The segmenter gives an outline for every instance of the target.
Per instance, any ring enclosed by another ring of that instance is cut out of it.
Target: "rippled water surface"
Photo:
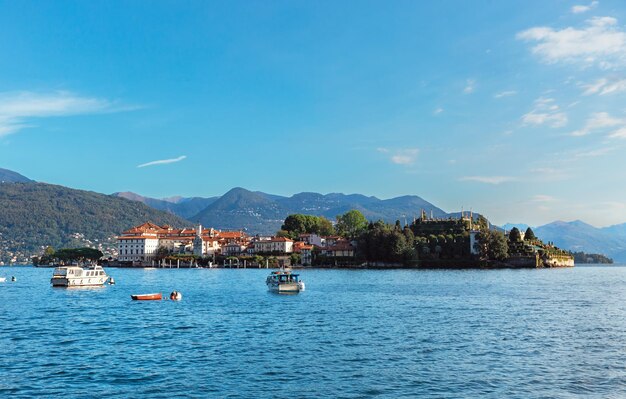
[[[301,272],[308,290],[298,295],[278,295],[267,292],[264,282],[268,270],[239,269],[151,270],[107,269],[118,284],[97,289],[54,289],[48,284],[53,270],[24,267],[0,268],[0,277],[17,276],[17,281],[0,283],[0,397],[65,397],[150,398],[192,397],[343,398],[380,397],[597,398],[626,397],[626,268],[614,266],[548,270],[449,271],[375,271],[307,270]],[[130,293],[172,292],[175,288],[183,293],[183,301],[133,302]]]

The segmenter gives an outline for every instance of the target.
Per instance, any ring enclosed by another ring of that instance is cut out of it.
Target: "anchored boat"
[[[162,294],[160,293],[152,293],[150,294],[141,294],[131,295],[132,300],[162,300]]]
[[[270,291],[280,293],[297,293],[305,290],[305,285],[303,281],[299,279],[299,274],[295,274],[288,270],[273,271],[266,279],[266,284]]]
[[[80,267],[78,266],[58,267],[54,269],[53,275],[51,279],[51,283],[53,287],[74,287],[97,286],[103,286],[109,277],[101,266],[95,265],[93,266]]]

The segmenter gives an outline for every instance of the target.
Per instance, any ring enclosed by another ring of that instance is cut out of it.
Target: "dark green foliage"
[[[368,261],[375,262],[405,263],[416,258],[416,252],[413,245],[414,237],[411,229],[398,229],[397,226],[387,224],[382,221],[368,224],[367,229],[359,236],[358,243],[359,256]]]
[[[481,259],[486,260],[497,260],[504,261],[508,256],[508,243],[503,233],[491,230],[482,230],[477,236],[476,246],[479,251]]]
[[[352,239],[353,238],[357,238],[360,234],[366,230],[368,226],[368,222],[364,215],[360,211],[356,210],[350,210],[344,214],[337,216],[337,222],[336,229],[338,233],[344,237]]]
[[[10,251],[40,252],[42,246],[69,247],[80,245],[72,235],[78,233],[90,240],[104,241],[119,234],[130,227],[149,221],[159,224],[168,224],[182,227],[191,223],[176,216],[155,210],[141,203],[102,194],[41,183],[6,183],[0,185],[0,245]]]
[[[509,240],[512,242],[517,242],[522,241],[521,234],[518,228],[517,227],[513,227],[510,232],[509,235]]]
[[[331,222],[322,216],[318,216],[299,214],[288,215],[281,227],[281,231],[287,232],[286,236],[296,239],[300,234],[304,234],[333,235],[335,232]]]
[[[51,253],[48,249],[52,247],[48,247],[44,255],[40,258],[33,258],[36,260],[33,264],[42,264],[46,265],[50,263],[56,263],[69,264],[73,262],[96,261],[103,257],[103,253],[97,249],[85,247],[81,248],[71,248],[61,249]]]
[[[534,233],[532,229],[529,226],[526,230],[524,237],[524,240],[527,241],[532,241],[537,240],[537,238]]]

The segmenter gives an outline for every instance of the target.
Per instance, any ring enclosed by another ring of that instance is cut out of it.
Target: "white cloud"
[[[35,118],[56,117],[126,110],[131,108],[124,109],[107,100],[91,97],[84,97],[68,92],[62,91],[50,93],[39,93],[24,91],[20,92],[8,92],[0,93],[0,137],[15,133],[25,128],[34,126],[30,121]]]
[[[400,165],[413,165],[419,153],[419,149],[415,148],[397,149],[392,150],[387,148],[376,148],[377,151],[384,154],[388,154],[389,159],[392,163]]]
[[[623,126],[618,129],[612,132],[609,136],[609,138],[626,139],[626,126]]]
[[[160,160],[153,161],[142,164],[137,166],[137,168],[141,168],[151,166],[157,165],[168,164],[179,162],[187,158],[185,155],[184,155],[177,158]]]
[[[606,78],[600,78],[596,82],[585,85],[581,85],[585,90],[583,94],[586,95],[596,94],[603,95],[611,94],[626,91],[626,79],[610,80]]]
[[[445,111],[444,110],[444,109],[440,107],[438,108],[433,111],[433,115],[438,115]]]
[[[532,47],[532,52],[540,57],[547,63],[566,62],[574,62],[589,65],[596,64],[604,69],[613,67],[626,61],[626,33],[617,26],[617,19],[610,17],[594,17],[586,21],[586,26],[581,29],[570,27],[558,30],[548,27],[535,27],[518,33],[516,37],[521,40],[537,43]]]
[[[419,149],[405,149],[403,150],[399,150],[396,154],[391,157],[391,161],[396,164],[403,165],[410,165],[414,163],[419,152]]]
[[[494,98],[500,98],[512,96],[517,94],[517,91],[511,90],[507,91],[504,91],[494,94]]]
[[[575,14],[584,13],[596,7],[600,3],[597,1],[593,1],[588,5],[575,5],[571,8],[571,12]]]
[[[594,132],[595,131],[617,126],[626,123],[624,119],[615,118],[610,116],[607,112],[598,112],[592,114],[587,120],[584,127],[582,129],[572,132],[571,135],[576,137],[585,136]]]
[[[475,91],[476,83],[475,79],[467,79],[466,81],[466,85],[463,91],[466,94],[470,94],[474,92]]]
[[[534,105],[532,110],[521,117],[522,121],[525,125],[542,125],[546,124],[554,128],[564,127],[568,122],[568,118],[566,113],[560,111],[559,106],[555,104],[555,100],[551,98],[546,98],[542,97],[534,101]]]
[[[517,180],[513,177],[507,176],[467,176],[459,179],[459,180],[464,181],[473,181],[483,183],[496,185]]]

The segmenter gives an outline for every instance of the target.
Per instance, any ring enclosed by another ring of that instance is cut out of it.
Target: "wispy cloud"
[[[600,130],[621,125],[626,123],[626,121],[623,119],[611,117],[607,112],[598,112],[592,114],[587,120],[583,128],[578,130],[571,133],[571,135],[576,137],[585,136],[594,132]]]
[[[554,202],[558,200],[554,197],[548,195],[538,194],[534,196],[531,199],[532,202],[545,203]]]
[[[39,118],[56,117],[107,112],[125,111],[133,108],[120,106],[108,100],[99,98],[82,96],[66,91],[61,91],[50,93],[23,92],[8,92],[0,93],[0,137],[15,133],[25,128],[34,127],[33,120]]]
[[[433,115],[438,115],[445,111],[444,110],[443,108],[439,107],[440,108],[436,108],[433,112]]]
[[[474,79],[467,79],[466,81],[466,85],[463,91],[466,94],[470,94],[474,92],[476,87],[476,80]]]
[[[587,12],[596,7],[599,3],[599,1],[592,1],[590,4],[586,5],[575,5],[571,8],[571,12],[575,14],[578,14]]]
[[[568,27],[560,30],[549,27],[534,27],[517,34],[517,39],[536,43],[532,48],[532,52],[548,63],[565,62],[575,62],[589,65],[596,64],[605,69],[624,64],[626,60],[626,33],[617,26],[617,19],[610,17],[594,17],[586,21],[586,26],[581,29],[574,27]]]
[[[390,161],[395,164],[402,165],[410,165],[414,164],[419,153],[419,149],[415,148],[399,149],[391,149],[379,147],[377,151],[388,155]]]
[[[609,136],[609,138],[624,139],[626,139],[626,126],[624,126],[612,132]]]
[[[554,99],[542,97],[534,101],[533,109],[522,117],[522,122],[526,125],[542,125],[546,124],[554,128],[564,127],[568,121],[567,113],[561,112],[559,106],[556,104]]]
[[[603,147],[605,148],[601,148],[592,150],[586,150],[577,152],[573,155],[577,158],[590,158],[602,156],[610,152],[615,150],[617,148],[609,147]]]
[[[171,159],[158,160],[145,163],[137,166],[137,168],[141,168],[150,166],[168,164],[179,162],[187,158],[188,157],[184,155],[179,157]]]
[[[488,184],[497,185],[508,182],[515,181],[516,178],[509,176],[466,176],[459,179],[461,181],[473,181]]]
[[[588,95],[595,94],[604,95],[622,92],[626,91],[626,79],[610,80],[606,78],[601,78],[594,82],[586,85],[581,85],[585,90],[583,94]]]
[[[504,91],[494,94],[494,98],[498,99],[500,98],[513,96],[517,94],[517,91],[513,90],[507,90],[509,91]]]
[[[529,175],[533,181],[547,181],[549,182],[567,180],[572,177],[564,170],[555,168],[547,167],[540,167],[538,168],[534,168],[529,171]]]

